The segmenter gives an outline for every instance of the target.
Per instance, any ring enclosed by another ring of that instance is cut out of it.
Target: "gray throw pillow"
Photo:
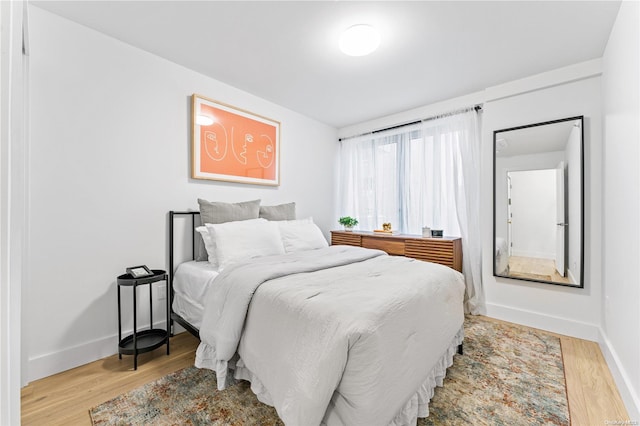
[[[212,202],[202,199],[198,199],[201,222],[203,224],[209,223],[213,224],[252,219],[258,219],[261,199],[237,203]],[[200,261],[208,260],[208,256],[202,239],[201,239],[196,260]]]
[[[273,206],[260,206],[259,213],[259,217],[272,221],[292,220],[296,219],[295,202]]]

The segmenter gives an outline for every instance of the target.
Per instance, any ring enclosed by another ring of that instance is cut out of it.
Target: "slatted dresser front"
[[[426,238],[415,235],[408,235],[402,234],[394,235],[363,231],[331,231],[331,245],[350,245],[382,250],[391,255],[399,255],[445,265],[461,272],[462,268],[462,245],[459,237]]]

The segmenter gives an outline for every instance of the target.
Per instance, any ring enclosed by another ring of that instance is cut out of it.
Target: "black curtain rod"
[[[352,138],[374,134],[386,131],[413,125],[429,121],[448,115],[454,115],[467,110],[468,109],[459,110],[449,113],[442,114],[411,122],[397,125],[375,130],[365,133],[344,138],[339,138],[339,141]],[[472,108],[477,112],[482,110],[482,105],[476,105]]]

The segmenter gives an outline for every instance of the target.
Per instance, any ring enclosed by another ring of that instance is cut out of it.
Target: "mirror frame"
[[[584,251],[585,243],[584,239],[585,219],[585,191],[584,178],[585,174],[584,169],[584,144],[585,146],[584,115],[565,118],[502,129],[493,131],[493,225],[492,260],[493,264],[492,269],[495,277],[539,283],[555,285],[581,289],[584,288],[584,271],[585,267],[584,262]],[[580,282],[576,284],[572,284],[534,279],[535,278],[515,277],[497,274],[496,255],[496,235],[497,227],[496,221],[497,201],[496,190],[497,178],[496,174],[497,140],[500,133],[565,122],[568,121],[580,121],[580,208],[580,252],[579,256],[580,262],[579,270],[580,272]]]

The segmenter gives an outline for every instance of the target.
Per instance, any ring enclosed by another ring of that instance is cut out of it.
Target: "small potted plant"
[[[340,224],[344,226],[344,230],[347,231],[352,231],[354,226],[358,225],[358,220],[349,216],[343,216],[345,217],[340,217],[338,221]]]

